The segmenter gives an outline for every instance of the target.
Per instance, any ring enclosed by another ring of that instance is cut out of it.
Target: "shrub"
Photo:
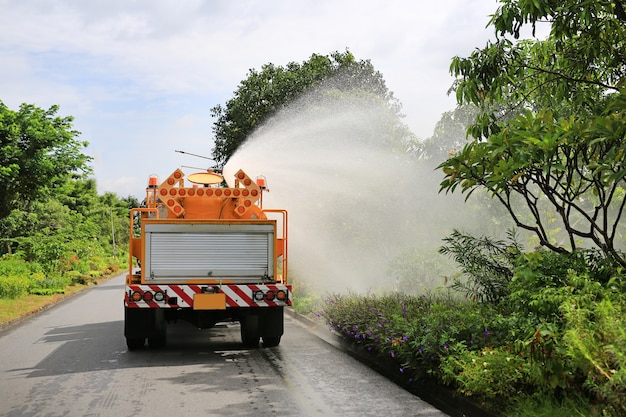
[[[509,294],[502,306],[511,310],[531,315],[538,320],[557,321],[562,321],[562,315],[560,311],[561,304],[573,293],[578,292],[588,279],[586,261],[580,252],[572,254],[561,254],[543,250],[522,254],[515,261],[515,272],[509,285]],[[581,276],[587,277],[581,280]]]
[[[449,275],[455,269],[451,260],[430,249],[416,247],[407,250],[391,261],[389,263],[388,269],[390,277],[394,280],[394,291],[417,296],[428,292],[447,284],[445,277]]]
[[[24,295],[28,294],[30,286],[30,282],[27,276],[10,275],[8,276],[0,276],[0,298],[17,298]]]
[[[341,334],[348,339],[369,351],[398,362],[400,369],[412,379],[433,375],[438,367],[441,358],[450,354],[450,347],[461,343],[469,349],[478,349],[495,343],[501,330],[489,327],[489,322],[497,322],[494,318],[496,314],[490,306],[482,304],[457,300],[448,297],[427,295],[416,297],[396,293],[382,296],[332,295],[327,298],[324,311],[319,313],[326,319],[332,330]]]
[[[461,268],[464,275],[460,278],[455,278],[452,287],[461,292],[473,300],[496,304],[509,293],[508,285],[513,275],[513,261],[521,252],[521,245],[517,243],[515,235],[512,231],[508,232],[508,241],[494,240],[484,236],[479,238],[454,230],[450,236],[444,239],[447,244],[440,248],[438,252],[452,257]]]
[[[476,396],[486,399],[497,399],[505,403],[510,399],[526,393],[531,383],[529,360],[521,355],[502,347],[486,348],[476,351],[468,350],[463,344],[458,344],[452,348],[452,353],[443,359],[440,367],[442,382],[457,387],[460,392],[467,396]]]
[[[30,276],[30,285],[29,294],[44,295],[63,293],[66,286],[70,284],[70,279],[67,277],[62,277],[57,274],[56,276],[47,276],[42,273],[35,273]]]
[[[4,254],[0,259],[0,276],[7,276],[12,275],[23,276],[27,276],[33,273],[41,272],[42,270],[41,266],[35,262],[27,262],[19,255]]]
[[[584,387],[608,406],[609,411],[626,415],[626,325],[624,321],[624,306],[613,302],[610,296],[596,303],[588,304],[581,303],[568,305],[566,315],[568,322],[564,338],[567,343],[567,352],[568,358],[574,365],[576,370],[584,376]]]

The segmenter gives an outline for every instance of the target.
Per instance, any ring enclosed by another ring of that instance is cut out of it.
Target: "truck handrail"
[[[280,282],[288,285],[288,244],[287,246],[288,238],[288,214],[287,210],[281,209],[263,209],[263,213],[277,213],[282,215],[281,236],[276,239],[282,242],[283,248],[282,264],[281,266],[282,272]]]
[[[129,239],[131,243],[131,249],[132,247],[132,243],[133,239],[138,239],[133,237],[134,235],[134,223],[133,221],[135,213],[155,213],[155,218],[159,218],[159,213],[157,208],[149,208],[144,207],[140,208],[132,208],[130,211],[130,220],[131,218],[129,229]],[[133,253],[132,248],[129,252],[129,276],[132,276],[133,272]]]

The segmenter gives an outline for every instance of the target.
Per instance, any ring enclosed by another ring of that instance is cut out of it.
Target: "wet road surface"
[[[158,415],[203,416],[422,416],[442,417],[446,415],[311,333],[306,325],[286,315],[285,334],[279,346],[274,348],[247,349],[240,343],[239,324],[231,323],[200,331],[183,322],[168,326],[168,346],[158,350],[144,349],[128,353],[123,335],[123,279],[121,275],[70,299],[0,334],[0,416],[154,416]]]

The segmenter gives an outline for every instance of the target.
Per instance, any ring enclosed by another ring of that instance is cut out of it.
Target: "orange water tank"
[[[181,200],[185,210],[185,219],[219,219],[223,201],[222,198],[217,197],[211,198],[203,197],[187,197]]]

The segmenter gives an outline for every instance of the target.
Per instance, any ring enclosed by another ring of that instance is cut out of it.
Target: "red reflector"
[[[275,299],[275,295],[274,291],[269,290],[265,295],[265,300],[269,301],[273,301]]]
[[[146,291],[145,293],[144,291],[143,297],[144,301],[148,302],[153,300],[153,296],[152,292],[148,291]]]

